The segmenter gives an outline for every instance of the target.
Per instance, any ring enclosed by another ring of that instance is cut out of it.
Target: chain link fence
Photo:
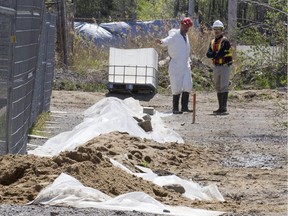
[[[0,154],[25,154],[28,138],[28,131],[35,121],[41,112],[49,110],[53,76],[55,49],[55,30],[56,16],[45,11],[44,0],[23,0],[19,1],[13,0],[0,0],[0,98]]]

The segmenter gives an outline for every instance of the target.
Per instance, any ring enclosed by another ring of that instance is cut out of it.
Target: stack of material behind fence
[[[23,0],[19,1],[13,0],[0,0],[0,73],[0,81],[1,85],[0,90],[0,154],[25,154],[28,138],[28,131],[39,113],[43,110],[47,111],[49,108],[53,74],[54,64],[54,46],[48,47],[55,41],[55,16],[51,15],[45,15],[44,6],[44,0]],[[38,110],[36,116],[32,120],[32,100],[34,97],[34,92],[38,93],[39,88],[43,89],[40,102],[35,105],[41,104],[41,109]],[[45,57],[45,64],[42,69],[37,70],[37,63],[42,63],[42,61],[38,61],[39,49],[39,43],[44,44],[45,53],[39,53]],[[52,28],[51,32],[47,29],[46,42],[40,41],[40,36],[43,27],[48,26]],[[37,88],[35,84],[36,74],[41,74],[42,79],[41,87]],[[42,19],[47,16],[52,22],[51,26]]]

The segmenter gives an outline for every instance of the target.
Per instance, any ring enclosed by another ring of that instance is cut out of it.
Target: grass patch
[[[83,38],[79,35],[75,34],[74,36],[73,45],[74,50],[69,59],[71,60],[71,64],[70,69],[75,72],[79,73],[79,75],[85,75],[88,70],[92,68],[96,70],[100,70],[104,68],[104,67],[108,65],[109,54],[107,50],[97,47],[96,46],[93,41],[87,37],[88,38]]]
[[[2,115],[0,112],[0,139],[5,139],[6,131],[6,113],[5,111]]]
[[[29,130],[29,134],[34,135],[45,136],[44,130],[45,122],[49,120],[51,115],[50,112],[44,112],[39,115],[38,116],[35,123],[33,125]]]

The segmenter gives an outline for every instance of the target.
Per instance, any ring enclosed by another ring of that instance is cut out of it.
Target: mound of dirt
[[[52,183],[57,176],[62,172],[69,174],[77,179],[86,186],[95,188],[113,197],[117,196],[121,194],[136,191],[142,191],[162,202],[168,204],[177,205],[180,203],[188,205],[192,201],[181,196],[181,194],[172,190],[167,190],[152,183],[136,177],[125,172],[114,166],[110,163],[109,158],[113,158],[124,163],[136,172],[134,165],[140,165],[147,164],[152,167],[160,168],[169,165],[178,165],[182,163],[184,158],[189,156],[194,153],[177,152],[173,150],[178,144],[168,144],[167,147],[150,140],[145,140],[125,134],[117,132],[108,134],[97,137],[74,151],[66,151],[52,158],[39,157],[31,155],[6,155],[0,158],[1,165],[0,170],[0,191],[1,203],[14,203],[24,204],[34,199],[42,188]],[[163,161],[156,160],[159,156],[163,157]],[[167,148],[172,150],[166,152]]]

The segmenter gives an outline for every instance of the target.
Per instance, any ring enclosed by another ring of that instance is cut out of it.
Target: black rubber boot
[[[220,105],[219,109],[213,112],[214,113],[219,114],[226,113],[227,111],[227,104],[228,96],[228,92],[223,92],[225,93],[220,93],[220,95],[218,101],[220,98]]]
[[[228,96],[228,92],[224,92],[223,94],[222,92],[222,110],[221,108],[222,113],[228,112],[227,111],[227,104]]]
[[[172,109],[173,113],[174,114],[181,114],[184,112],[179,111],[179,106],[180,94],[176,95],[173,95],[173,111]]]
[[[217,93],[218,104],[219,108],[216,110],[212,112],[214,113],[219,113],[221,111],[222,103],[222,94],[224,93]]]
[[[182,93],[181,102],[181,108],[182,106],[181,111],[184,112],[193,112],[193,110],[189,110],[188,108],[189,98],[189,92],[184,92]]]

